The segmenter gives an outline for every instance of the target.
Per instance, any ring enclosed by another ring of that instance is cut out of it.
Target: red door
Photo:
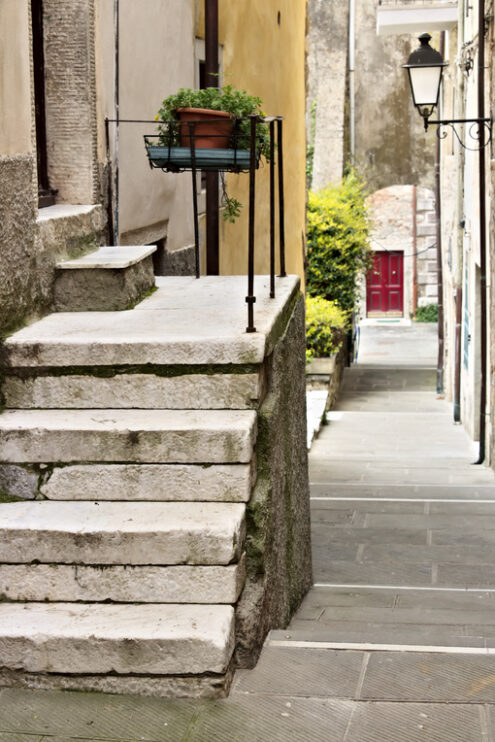
[[[386,314],[398,316],[403,316],[403,256],[402,252],[378,251],[373,253],[373,265],[367,276],[367,315]]]

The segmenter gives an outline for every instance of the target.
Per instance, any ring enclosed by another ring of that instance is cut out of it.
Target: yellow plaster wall
[[[303,237],[305,230],[305,156],[306,150],[305,117],[305,46],[306,0],[219,0],[219,42],[223,47],[224,84],[230,84],[262,98],[266,115],[284,115],[284,144],[286,227],[286,272],[303,275]],[[241,216],[234,225],[221,223],[221,274],[245,274],[247,270],[248,194],[249,175],[227,176],[228,195],[238,198],[244,205]],[[257,173],[255,272],[263,274],[269,273],[269,167],[265,164]],[[203,18],[199,19],[200,36],[202,36]]]

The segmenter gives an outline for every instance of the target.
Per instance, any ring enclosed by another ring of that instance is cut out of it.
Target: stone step
[[[0,603],[0,667],[32,673],[103,674],[162,675],[216,673],[224,673],[229,665],[234,645],[234,609],[229,605],[140,605],[80,604]]]
[[[54,309],[59,312],[111,311],[127,309],[144,298],[155,285],[152,255],[156,250],[156,246],[126,246],[120,247],[104,246],[93,252],[82,257],[57,263],[54,288]]]
[[[83,462],[164,463],[249,463],[252,457],[256,433],[256,411],[136,410],[108,410],[21,410],[7,411],[0,415],[0,461],[4,463],[79,463]]]
[[[118,370],[107,369],[101,376],[102,369],[80,369],[76,374],[67,369],[66,375],[60,367],[54,376],[52,371],[43,369],[43,375],[6,374],[2,388],[6,408],[93,409],[118,409],[123,408],[156,409],[251,409],[259,404],[264,386],[261,372],[247,373],[174,373],[170,376],[167,367],[163,366],[154,373],[140,372],[135,368]]]
[[[244,556],[239,563],[226,566],[171,566],[167,567],[153,566],[90,566],[55,564],[0,564],[0,595],[11,601],[58,602],[172,603],[207,604],[236,604],[243,586],[245,578],[245,561]]]
[[[227,565],[239,559],[245,537],[245,505],[232,503],[144,503],[26,501],[0,504],[0,563],[23,564],[30,562],[99,565]]]
[[[200,501],[245,502],[249,500],[256,476],[254,461],[250,464],[199,465],[177,464],[106,464],[64,465],[45,468],[41,464],[38,469],[29,465],[24,467],[10,464],[0,465],[0,492],[24,499],[81,500],[142,501]]]

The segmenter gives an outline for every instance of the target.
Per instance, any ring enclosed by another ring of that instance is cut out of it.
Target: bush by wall
[[[433,303],[427,305],[418,307],[416,311],[415,321],[420,322],[438,322],[438,305]]]
[[[308,361],[313,357],[326,357],[338,351],[342,344],[349,322],[349,315],[340,309],[336,303],[319,297],[308,297],[306,299],[306,356]]]
[[[368,240],[369,225],[365,202],[363,183],[354,171],[351,169],[339,185],[331,185],[317,192],[309,192],[307,223],[308,249],[307,290],[310,296],[320,296],[335,303],[346,312],[351,312],[356,309],[359,301],[359,289],[357,279],[360,272],[366,272],[371,265],[371,253]]]

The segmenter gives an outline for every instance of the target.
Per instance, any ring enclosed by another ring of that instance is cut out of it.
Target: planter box
[[[225,149],[195,148],[196,169],[201,170],[210,170],[214,171],[223,170],[244,171],[249,170],[250,162],[250,150]],[[192,169],[191,149],[187,147],[171,147],[146,144],[146,148],[151,167],[175,171]],[[259,154],[256,159],[256,167],[259,167]]]

